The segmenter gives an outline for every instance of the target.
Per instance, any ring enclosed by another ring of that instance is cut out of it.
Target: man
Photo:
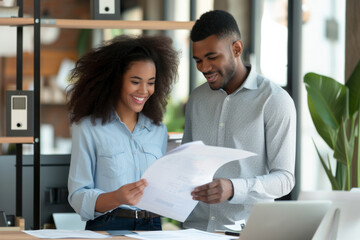
[[[234,18],[228,12],[216,10],[203,14],[196,22],[191,31],[191,36],[193,51],[193,57],[197,64],[197,68],[205,77],[207,82],[195,89],[192,93],[186,107],[186,115],[183,143],[200,140],[209,145],[242,149],[256,153],[256,156],[237,161],[233,161],[222,166],[216,173],[212,182],[195,188],[192,194],[194,200],[200,201],[188,218],[184,223],[184,228],[194,228],[210,231],[225,229],[224,224],[234,224],[235,220],[247,219],[255,202],[271,201],[289,193],[294,186],[296,115],[294,104],[290,96],[280,87],[263,77],[257,74],[251,66],[245,66],[241,59],[243,44],[240,39],[240,32]]]

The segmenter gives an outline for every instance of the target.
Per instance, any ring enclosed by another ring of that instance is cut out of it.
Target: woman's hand
[[[124,185],[114,192],[115,194],[116,199],[118,199],[119,203],[133,206],[137,204],[141,199],[143,195],[145,187],[148,185],[146,179],[142,179],[136,182]]]
[[[98,212],[106,212],[118,207],[123,204],[128,205],[133,205],[131,206],[137,205],[143,195],[145,187],[149,184],[147,183],[146,179],[142,179],[136,182],[124,185],[116,190],[112,192],[104,193],[99,195],[96,202],[95,210]]]

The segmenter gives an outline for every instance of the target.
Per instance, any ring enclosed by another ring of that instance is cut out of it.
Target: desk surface
[[[18,239],[25,240],[32,240],[36,239],[39,240],[39,238],[32,236],[21,231],[0,231],[0,239],[13,240],[20,240]],[[112,236],[112,238],[103,238],[109,240],[117,239],[128,240],[134,240],[134,238],[130,238],[125,236]],[[67,238],[66,240],[79,240],[79,238],[70,238],[72,239]],[[95,240],[93,239],[83,239],[83,238],[80,240]],[[107,232],[106,232],[100,232],[98,233],[107,234]],[[220,233],[218,234],[222,234],[224,233]],[[43,239],[41,240],[45,240],[47,239]],[[53,240],[55,239],[50,239]]]
[[[0,231],[0,239],[13,240],[20,240],[18,239],[25,240],[32,240],[36,239],[39,240],[39,238],[32,236],[21,231]],[[130,240],[134,240],[134,238],[131,238],[123,236],[112,236],[112,238],[103,238],[106,239],[111,239],[111,240],[115,239]],[[79,238],[70,238],[72,239],[67,238],[66,240],[79,240]],[[107,234],[106,232],[105,232],[100,232],[98,233]],[[87,240],[85,239],[80,239],[83,240]],[[44,240],[46,239],[41,239]],[[53,240],[55,239],[50,239]],[[93,240],[95,239],[90,239]]]

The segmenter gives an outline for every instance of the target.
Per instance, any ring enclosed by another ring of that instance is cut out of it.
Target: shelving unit
[[[22,30],[23,26],[34,26],[34,122],[34,137],[0,137],[0,143],[16,143],[17,147],[16,156],[17,160],[16,169],[16,193],[16,216],[22,216],[22,143],[34,144],[34,224],[33,229],[40,229],[40,210],[41,205],[40,200],[40,27],[47,27],[65,28],[76,29],[131,29],[154,30],[174,30],[181,29],[190,30],[195,22],[193,21],[133,21],[111,20],[93,20],[71,19],[40,19],[40,0],[34,0],[34,18],[23,18],[23,0],[16,0],[19,7],[19,18],[0,18],[0,26],[12,26],[17,27],[18,31],[17,42],[17,90],[22,90],[22,41]]]
[[[21,218],[22,214],[22,148],[23,143],[33,144],[34,148],[34,152],[33,156],[34,162],[34,229],[40,229],[40,215],[40,0],[34,0],[34,18],[23,18],[23,0],[17,0],[17,5],[19,8],[19,14],[18,18],[0,18],[0,26],[13,26],[17,28],[17,35],[16,74],[16,90],[23,90],[23,26],[34,26],[34,102],[34,117],[33,122],[34,126],[33,137],[0,137],[0,143],[16,143],[16,216]]]

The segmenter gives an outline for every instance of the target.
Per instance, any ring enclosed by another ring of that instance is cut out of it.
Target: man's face
[[[235,60],[234,56],[232,52],[232,41],[226,38],[222,39],[218,39],[215,35],[211,35],[203,40],[195,42],[193,42],[193,57],[196,62],[198,70],[203,73],[209,85],[213,90],[217,90],[221,88],[225,90],[227,86],[232,80],[234,76],[235,72]]]

